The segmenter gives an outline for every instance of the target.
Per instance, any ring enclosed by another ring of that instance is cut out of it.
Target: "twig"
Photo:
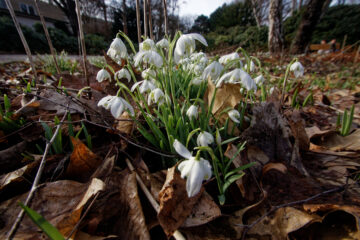
[[[140,17],[140,5],[139,0],[136,0],[136,13],[137,29],[138,41],[139,45],[141,41],[141,32]]]
[[[242,235],[242,239],[245,239],[247,233],[250,229],[263,220],[263,219],[277,210],[281,208],[292,206],[305,203],[315,199],[323,195],[329,194],[331,193],[340,191],[345,189],[345,186],[341,186],[341,187],[334,188],[317,194],[313,196],[306,199],[296,201],[288,203],[286,203],[276,206],[272,207],[268,212],[263,215],[251,224],[249,225],[242,225],[245,229]]]
[[[50,140],[46,145],[46,147],[42,158],[36,175],[33,183],[29,193],[24,203],[25,206],[28,206],[34,195],[36,190],[37,190],[39,181],[40,181],[43,170],[45,166],[46,160],[47,155],[49,150],[57,135],[58,134],[62,124],[60,122]],[[8,240],[12,239],[16,232],[18,227],[19,226],[24,215],[24,211],[22,208],[21,210],[7,235],[6,239]],[[67,115],[67,110],[62,119],[63,122],[66,117]]]
[[[148,27],[147,12],[147,0],[143,0],[143,7],[144,23],[144,35],[146,39],[148,36]]]
[[[165,31],[165,36],[169,35],[168,34],[168,23],[167,8],[167,0],[163,0],[164,15]]]
[[[126,158],[125,160],[127,165],[131,171],[135,172],[137,181],[147,198],[157,213],[159,213],[160,209],[160,207],[159,205],[145,185],[140,176],[138,175],[130,161]],[[175,230],[174,234],[173,232],[173,237],[177,240],[185,240],[185,237],[177,230]]]

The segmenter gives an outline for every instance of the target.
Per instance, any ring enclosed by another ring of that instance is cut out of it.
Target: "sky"
[[[202,14],[208,16],[215,10],[219,7],[223,5],[225,3],[229,3],[233,1],[234,0],[180,0],[179,3],[180,8],[179,13],[180,16],[193,15],[200,15]]]

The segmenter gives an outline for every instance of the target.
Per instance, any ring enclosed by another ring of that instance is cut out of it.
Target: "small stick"
[[[148,15],[149,21],[149,31],[150,37],[153,41],[154,40],[153,29],[152,21],[151,8],[151,0],[147,0],[148,5],[148,9],[149,17]]]
[[[61,121],[57,127],[55,131],[55,132],[50,140],[46,145],[46,147],[42,158],[36,175],[33,183],[29,193],[24,203],[25,206],[29,206],[28,205],[32,199],[38,187],[38,184],[41,178],[42,173],[45,166],[46,160],[47,155],[50,148],[60,130],[62,123],[65,119],[67,115],[67,111],[66,111]],[[8,240],[12,239],[15,234],[18,227],[19,226],[24,215],[24,211],[22,208],[15,221],[7,235],[6,239]]]
[[[354,58],[354,63],[356,63],[359,55],[360,49],[360,43],[359,45]]]
[[[148,36],[148,27],[147,12],[147,0],[143,0],[143,8],[144,14],[143,12],[144,16],[144,33],[146,39]]]
[[[139,0],[136,0],[136,14],[137,28],[138,42],[140,45],[141,41],[141,32],[140,17],[140,11],[139,6],[140,8],[139,4],[140,6]]]
[[[45,34],[50,50],[52,56],[54,61],[57,73],[60,74],[61,72],[58,66],[57,60],[56,58],[56,54],[53,46],[52,43],[48,30],[46,26],[46,24],[43,16],[40,11],[38,4],[38,0],[34,0],[36,9],[38,13],[44,30]]]
[[[160,209],[159,205],[145,185],[140,176],[138,175],[130,161],[126,157],[125,161],[131,171],[135,172],[137,181],[144,193],[153,207],[158,214]],[[185,240],[185,237],[177,230],[173,233],[173,237],[177,240]]]
[[[31,66],[32,70],[34,74],[36,82],[38,79],[38,78],[35,66],[33,62],[32,55],[29,47],[21,29],[20,25],[17,20],[14,10],[10,1],[11,0],[5,0],[6,4],[8,8],[13,21],[19,35],[23,45]]]
[[[165,22],[164,20],[165,24],[165,36],[169,35],[168,34],[168,25],[167,10],[167,1],[165,0],[163,0],[164,16]]]

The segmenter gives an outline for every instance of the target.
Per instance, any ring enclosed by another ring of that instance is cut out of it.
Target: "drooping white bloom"
[[[239,62],[241,67],[242,65],[242,61],[241,63],[240,56],[237,54],[239,53],[233,52],[235,53],[228,54],[221,57],[220,56],[219,63],[223,64],[221,65],[226,65],[231,62],[234,61],[234,63],[229,66],[232,67],[236,65],[236,62]]]
[[[255,71],[255,65],[253,61],[250,61],[250,67],[249,71],[251,72]],[[247,63],[244,67],[244,68],[247,72],[247,66],[248,68]]]
[[[17,85],[21,82],[16,79],[9,79],[8,81],[7,79],[5,83],[9,85]]]
[[[151,105],[152,102],[156,103],[160,106],[161,105],[165,102],[165,95],[161,89],[160,88],[157,88],[153,89],[150,93],[148,97],[148,105]]]
[[[216,87],[221,87],[224,82],[235,84],[239,83],[249,91],[253,89],[255,90],[257,89],[256,85],[254,81],[250,76],[249,74],[242,70],[237,68],[230,72],[223,75],[217,82]]]
[[[175,139],[173,146],[177,153],[187,159],[179,164],[178,168],[181,173],[181,177],[183,178],[187,177],[186,186],[187,194],[189,198],[195,196],[200,190],[202,185],[202,181],[210,179],[211,175],[212,175],[211,166],[208,160],[202,159],[204,158],[197,159],[193,157],[186,147],[182,145],[179,141]]]
[[[208,146],[208,145],[213,143],[214,141],[214,137],[209,132],[203,131],[198,135],[197,140],[197,145],[200,146]]]
[[[195,75],[200,76],[204,69],[204,66],[201,64],[191,64],[191,68]]]
[[[157,42],[156,45],[157,46],[161,48],[168,48],[169,47],[169,43],[167,39],[163,38],[163,39]]]
[[[156,52],[152,50],[148,50],[150,51],[141,51],[136,54],[134,58],[134,63],[136,67],[139,66],[140,63],[143,62],[154,65],[159,68],[163,65],[163,60],[161,56]]]
[[[234,110],[230,110],[228,113],[229,116],[232,121],[236,123],[240,123],[240,121],[239,121],[241,116],[240,115],[240,114],[237,110],[233,109]]]
[[[120,97],[114,96],[110,96],[110,95],[103,98],[98,102],[98,106],[104,107],[104,108],[108,110],[110,109],[111,113],[112,114],[114,118],[119,118],[121,115],[126,109],[129,110],[130,114],[133,115],[134,115],[134,110],[132,106],[124,99]]]
[[[254,79],[255,83],[260,86],[265,82],[265,79],[262,74],[260,75],[255,78]]]
[[[128,70],[124,68],[122,68],[122,69],[116,72],[115,75],[115,79],[119,79],[126,78],[128,81],[129,83],[131,79],[131,76]]]
[[[109,110],[111,105],[111,101],[113,100],[115,96],[107,95],[109,96],[104,97],[98,102],[97,106],[102,107],[103,107],[107,110]]]
[[[207,60],[206,54],[202,52],[194,52],[196,53],[192,53],[190,56],[190,60],[194,62],[199,62],[203,59],[205,58]]]
[[[181,35],[179,39],[177,41],[174,54],[174,59],[177,64],[182,57],[186,57],[193,53],[194,52],[196,47],[195,40],[196,40],[202,43],[203,45],[208,46],[206,41],[204,37],[201,35],[196,33],[193,33],[189,34],[185,34]]]
[[[154,90],[156,88],[155,86],[151,81],[147,80],[145,80],[137,82],[132,86],[131,91],[132,93],[140,84],[139,90],[141,94]]]
[[[148,69],[144,70],[141,74],[142,78],[145,79],[149,79],[154,80],[156,76],[156,72],[154,70],[150,69]]]
[[[276,87],[271,87],[269,91],[270,95],[274,92],[275,88]]]
[[[207,79],[210,77],[212,81],[213,80],[214,81],[219,78],[220,75],[224,68],[223,67],[219,62],[215,61],[214,61],[205,68],[202,75],[202,78],[206,80]]]
[[[206,80],[201,77],[196,77],[191,80],[191,84],[199,86],[197,85],[199,85],[205,81]]]
[[[197,119],[198,115],[198,107],[194,105],[191,105],[187,111],[186,114],[187,115],[189,119]]]
[[[140,43],[140,51],[147,51],[154,50],[155,48],[155,44],[153,40],[151,39],[148,39],[144,40],[144,41]]]
[[[304,72],[304,68],[300,62],[297,61],[290,66],[290,71],[293,71],[296,78],[303,76]]]
[[[109,49],[107,53],[109,56],[115,59],[120,58],[124,59],[128,56],[126,47],[125,45],[120,38],[115,38],[111,44]]]
[[[108,79],[111,81],[111,77],[108,71],[104,69],[102,69],[97,73],[97,77],[96,78],[98,82],[101,82]]]

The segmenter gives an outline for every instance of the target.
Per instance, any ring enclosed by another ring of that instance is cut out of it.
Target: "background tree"
[[[210,32],[210,21],[208,17],[204,15],[199,15],[195,20],[191,29],[192,32],[197,32],[202,34]]]
[[[271,54],[282,52],[284,44],[283,36],[282,19],[282,0],[272,0],[270,1],[269,14],[269,23],[268,44],[268,48]]]
[[[69,20],[73,35],[76,36],[78,35],[78,24],[77,17],[75,9],[75,1],[73,0],[54,0],[53,2],[61,9],[68,18]]]

